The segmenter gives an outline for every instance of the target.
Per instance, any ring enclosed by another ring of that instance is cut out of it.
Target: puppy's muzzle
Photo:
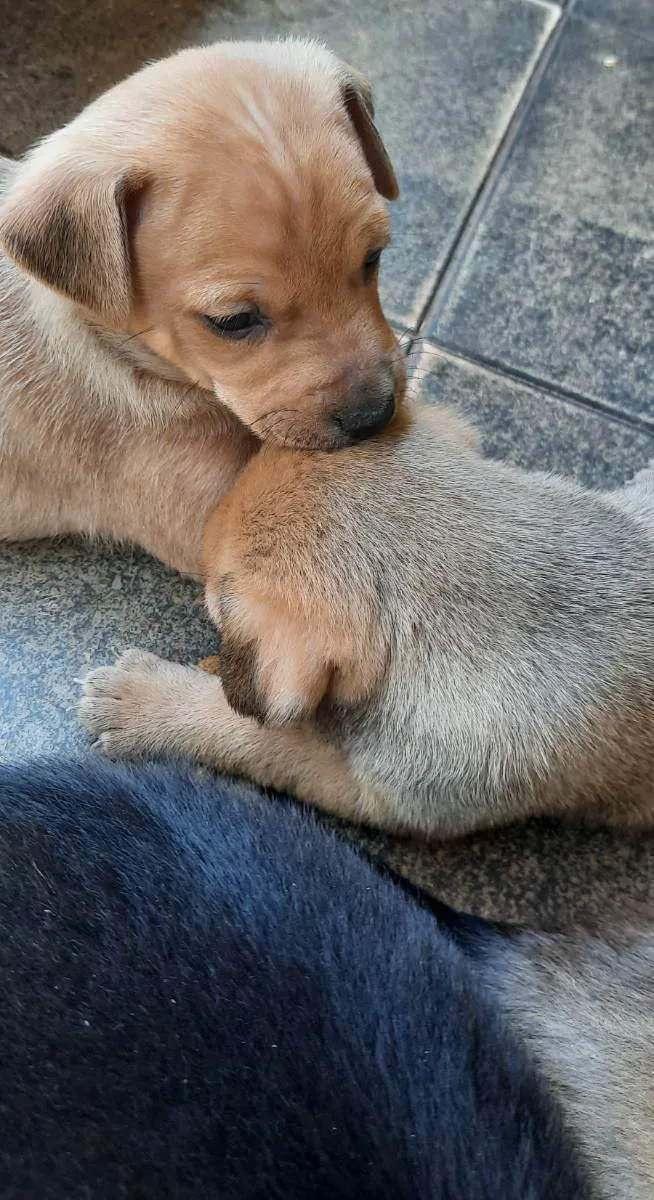
[[[373,435],[385,427],[392,417],[395,410],[396,381],[390,367],[382,370],[374,379],[358,380],[348,388],[349,398],[348,405],[333,415],[333,421],[349,442],[361,441]]]

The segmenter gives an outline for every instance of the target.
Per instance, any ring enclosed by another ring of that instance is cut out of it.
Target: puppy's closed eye
[[[381,246],[370,251],[366,257],[363,264],[363,271],[364,281],[372,280],[375,276],[380,263],[381,256],[383,251]]]
[[[213,334],[232,341],[248,340],[264,336],[270,327],[270,323],[263,313],[258,309],[243,309],[223,316],[201,315],[201,321]]]

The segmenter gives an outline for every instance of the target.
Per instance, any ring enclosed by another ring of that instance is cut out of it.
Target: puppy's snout
[[[350,402],[347,407],[334,416],[334,421],[343,434],[353,441],[358,441],[366,439],[385,427],[393,415],[395,407],[395,391],[394,382],[390,377],[374,386],[360,389],[357,399]]]

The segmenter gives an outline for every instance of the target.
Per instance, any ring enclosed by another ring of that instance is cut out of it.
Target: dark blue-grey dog
[[[595,1195],[632,1197],[651,1194],[651,1150],[620,1142],[621,1130],[601,1128],[603,1116],[619,1118],[609,1099],[599,1115],[584,1107],[583,1069],[574,1069],[575,1041],[600,1021],[584,993],[598,954],[580,943],[567,959],[555,938],[509,935],[434,903],[431,911],[393,880],[380,876],[354,849],[293,806],[267,801],[248,788],[200,780],[175,768],[132,771],[96,763],[0,770],[0,1196],[60,1200],[186,1197],[227,1200],[391,1197],[395,1200],[570,1200]],[[591,1092],[616,1076],[610,1048],[599,1046]],[[571,1012],[571,971],[581,1012]],[[639,1103],[634,1080],[629,1102]]]

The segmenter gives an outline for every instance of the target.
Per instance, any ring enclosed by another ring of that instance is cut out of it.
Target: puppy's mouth
[[[382,431],[393,418],[396,408],[394,394],[389,394],[374,406],[351,406],[328,417],[318,425],[299,412],[293,415],[287,410],[282,409],[268,414],[250,425],[250,429],[260,440],[287,448],[302,450],[332,451],[355,445]]]
[[[319,428],[313,428],[299,431],[290,429],[285,431],[277,425],[269,430],[258,425],[250,427],[262,441],[282,447],[295,450],[320,451],[327,452],[337,450],[353,444],[353,439],[344,434],[336,428],[332,429],[327,426],[323,429]]]
[[[338,427],[329,418],[319,423],[309,418],[299,410],[281,408],[267,413],[249,424],[248,428],[260,441],[289,449],[322,450],[332,450],[348,444]]]

